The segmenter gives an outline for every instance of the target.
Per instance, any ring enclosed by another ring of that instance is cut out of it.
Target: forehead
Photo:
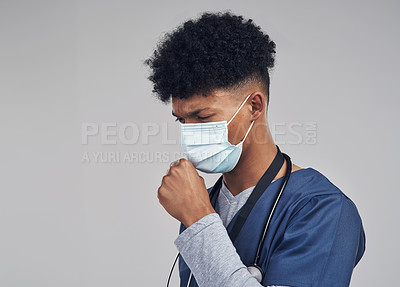
[[[194,95],[189,98],[184,99],[176,98],[172,98],[172,112],[176,115],[183,117],[187,115],[196,110],[200,110],[204,109],[211,110],[219,110],[223,109],[232,102],[232,95],[225,92],[217,93],[217,92],[207,96],[206,97],[199,94]]]

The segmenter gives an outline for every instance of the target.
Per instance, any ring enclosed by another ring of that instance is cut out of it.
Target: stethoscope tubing
[[[263,246],[270,223],[275,211],[276,207],[278,204],[285,188],[288,181],[289,180],[292,168],[291,166],[292,164],[289,156],[283,153],[282,153],[286,160],[287,166],[285,175],[284,180],[281,187],[280,192],[279,192],[272,208],[269,215],[264,227],[262,236],[257,248],[256,257],[255,255],[254,265],[258,266],[258,262],[261,254],[261,247]]]

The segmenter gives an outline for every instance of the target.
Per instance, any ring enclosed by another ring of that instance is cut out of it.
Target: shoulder
[[[314,168],[308,167],[296,171],[292,173],[285,190],[284,194],[291,203],[296,206],[305,204],[309,201],[325,200],[329,198],[334,198],[340,201],[346,198],[346,199],[350,200],[342,191],[341,189],[334,184],[323,174]]]
[[[297,282],[305,282],[309,286],[333,286],[332,281],[341,286],[347,286],[353,268],[361,258],[365,250],[365,236],[361,220],[356,207],[352,200],[348,197],[324,175],[312,168],[294,172],[294,176],[290,179],[282,196],[287,196],[281,208],[282,224],[279,235],[276,239],[276,244],[269,264],[268,271],[270,278],[277,279],[283,278],[281,283],[286,283],[290,279]],[[286,274],[292,274],[289,279]],[[298,272],[292,270],[303,270]]]
[[[338,187],[329,180],[325,175],[313,168],[309,167],[309,168],[299,170],[293,173],[292,174],[284,193],[285,198],[288,203],[287,207],[290,215],[290,221],[302,214],[312,213],[313,214],[323,216],[323,215],[336,218],[342,214],[346,214],[360,224],[361,220],[356,206],[352,200]]]
[[[320,194],[332,194],[341,193],[341,190],[328,179],[328,177],[312,167],[308,167],[294,171],[291,175],[288,184],[288,189],[297,193],[302,196],[310,196]]]

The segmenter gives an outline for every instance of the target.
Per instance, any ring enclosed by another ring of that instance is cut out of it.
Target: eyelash
[[[203,120],[204,120],[211,117],[211,116],[202,117],[198,116],[198,119]],[[183,119],[179,118],[176,118],[175,121],[180,121]]]
[[[212,116],[210,116],[202,117],[198,116],[199,119],[204,120],[210,117]]]

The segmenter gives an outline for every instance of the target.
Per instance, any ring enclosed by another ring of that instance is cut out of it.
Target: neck
[[[235,196],[244,190],[252,186],[255,186],[274,159],[277,153],[277,148],[274,142],[267,125],[264,125],[265,133],[258,133],[257,139],[254,133],[250,133],[249,136],[244,143],[242,155],[237,165],[232,171],[223,174],[223,178],[226,185],[233,195]],[[274,180],[284,176],[286,168],[286,160],[283,165]],[[258,131],[262,128],[254,125],[253,129]],[[260,134],[264,134],[263,138],[260,138]],[[245,147],[246,141],[248,146]]]

